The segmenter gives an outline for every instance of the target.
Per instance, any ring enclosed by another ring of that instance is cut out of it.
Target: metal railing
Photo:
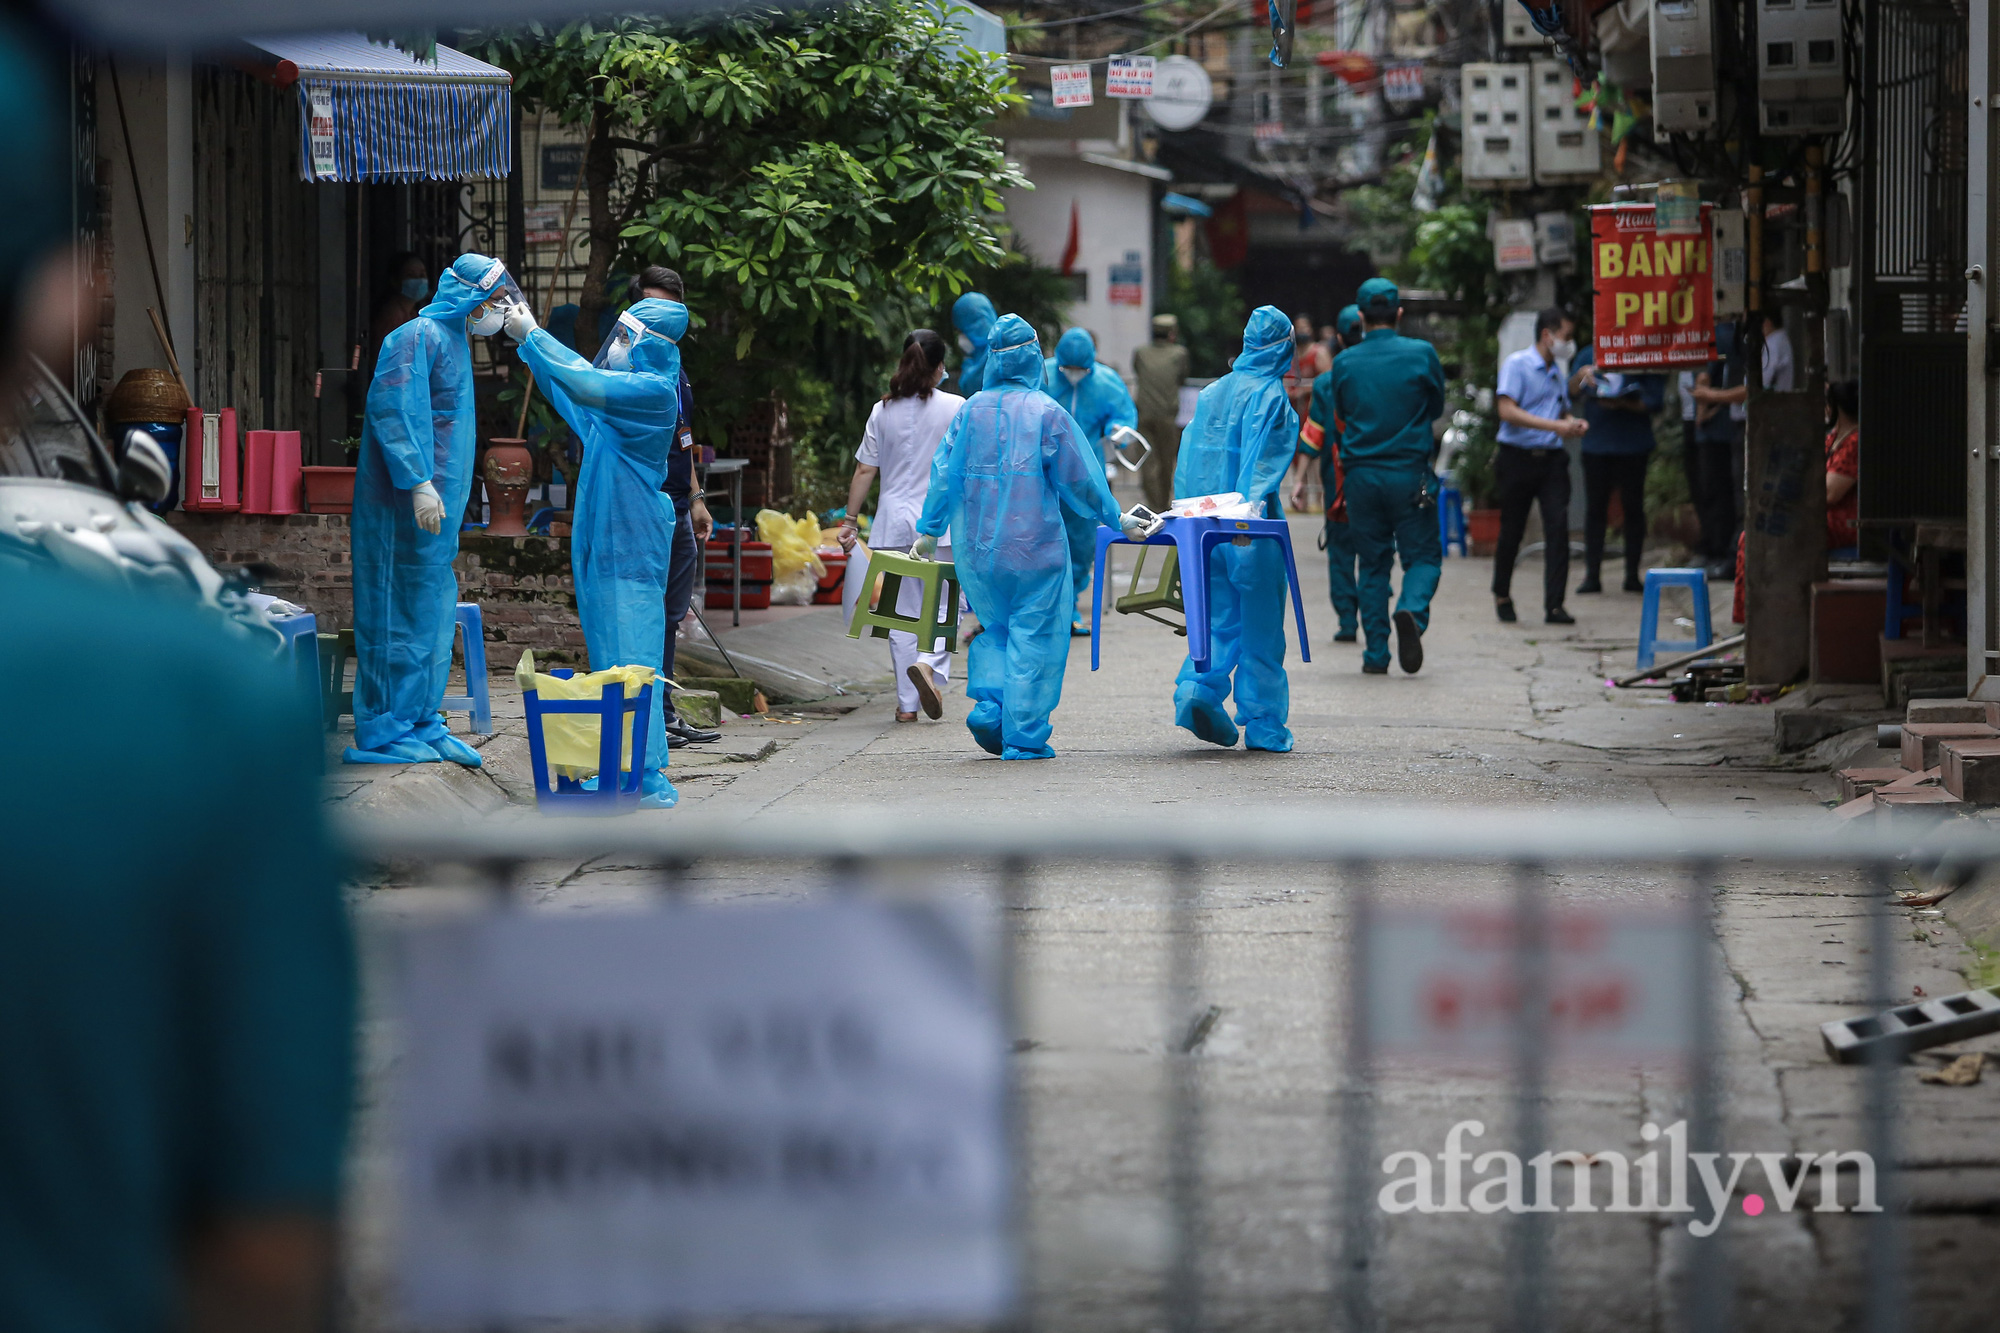
[[[1546,1152],[1551,1075],[1552,872],[1581,868],[1640,867],[1648,877],[1667,869],[1685,880],[1673,907],[1693,944],[1680,966],[1686,994],[1684,1112],[1689,1150],[1720,1151],[1724,1094],[1718,1031],[1714,884],[1720,867],[1743,861],[1856,876],[1867,896],[1869,1010],[1888,1010],[1897,999],[1890,876],[1907,871],[1958,876],[2000,859],[2000,835],[1961,824],[1914,831],[1908,826],[1834,827],[1829,820],[1675,819],[1650,811],[1434,810],[1268,810],[1108,820],[947,820],[891,811],[814,812],[744,823],[691,812],[660,821],[527,820],[469,827],[367,821],[345,826],[356,860],[398,870],[458,864],[503,894],[531,864],[613,858],[621,865],[657,865],[663,894],[689,886],[693,867],[791,864],[838,892],[869,884],[875,869],[976,868],[1005,907],[1025,907],[1037,870],[1069,863],[1157,866],[1171,941],[1163,1000],[1169,1032],[1190,1031],[1187,1041],[1169,1044],[1164,1088],[1171,1251],[1157,1299],[1166,1326],[1181,1333],[1227,1325],[1207,1291],[1208,1191],[1203,1169],[1210,1100],[1196,1053],[1206,945],[1201,916],[1206,878],[1220,868],[1287,868],[1327,878],[1345,939],[1324,957],[1337,1005],[1325,1018],[1325,1046],[1338,1072],[1325,1130],[1335,1161],[1323,1312],[1314,1323],[1352,1331],[1381,1328],[1382,1215],[1374,1203],[1383,1175],[1376,1160],[1379,1003],[1386,963],[1375,926],[1385,911],[1383,876],[1416,865],[1470,868],[1505,890],[1505,948],[1517,982],[1508,1083],[1518,1160]],[[1889,1333],[1908,1321],[1896,1171],[1896,1061],[1884,1053],[1864,1073],[1862,1120],[1882,1208],[1867,1218],[1864,1328]],[[1540,1330],[1556,1326],[1550,1215],[1531,1206],[1508,1219],[1506,1328]],[[1691,1247],[1687,1277],[1670,1305],[1672,1326],[1710,1331],[1734,1326],[1727,1227]],[[1035,1326],[1046,1285],[1022,1273],[1020,1327]],[[1001,932],[1008,1004],[1019,978],[1013,922]],[[1032,1133],[1017,1093],[1016,1131]]]

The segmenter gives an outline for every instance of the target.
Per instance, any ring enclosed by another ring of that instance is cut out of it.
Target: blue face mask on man
[[[404,278],[400,285],[401,293],[411,301],[421,304],[428,301],[432,292],[432,287],[428,278],[422,277]]]

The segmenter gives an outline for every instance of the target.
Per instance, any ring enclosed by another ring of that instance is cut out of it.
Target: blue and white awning
[[[297,84],[301,111],[301,172],[305,180],[379,183],[507,177],[512,171],[513,155],[510,73],[439,44],[435,63],[422,62],[401,49],[375,44],[357,32],[293,36],[245,39],[276,63],[270,74],[280,88]]]

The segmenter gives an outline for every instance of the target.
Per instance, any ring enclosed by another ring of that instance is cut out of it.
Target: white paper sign
[[[1514,1049],[1524,987],[1517,970],[1513,916],[1505,910],[1383,911],[1375,916],[1370,933],[1369,1027],[1377,1054],[1491,1061],[1508,1059]],[[1550,910],[1547,929],[1544,1032],[1554,1053],[1585,1058],[1630,1059],[1685,1055],[1691,1041],[1690,971],[1698,944],[1685,919],[1672,913],[1587,909]]]
[[[1106,84],[1107,97],[1121,99],[1151,99],[1154,91],[1155,58],[1150,56],[1118,56],[1109,61]]]
[[[1054,106],[1059,109],[1092,106],[1093,96],[1090,67],[1087,63],[1078,65],[1057,66],[1051,67],[1051,84]]]
[[[508,911],[408,927],[399,938],[399,1001],[408,1043],[394,1083],[401,1303],[412,1322],[474,1327],[541,1320],[658,1323],[728,1317],[991,1322],[1012,1306],[1015,1272],[1008,1230],[1010,1170],[1004,1129],[1006,1037],[987,956],[966,912],[846,899],[810,905],[680,908],[582,915]]]
[[[1531,270],[1538,266],[1535,228],[1532,219],[1496,219],[1493,224],[1493,242],[1496,270],[1503,272]]]
[[[309,129],[312,173],[315,179],[333,179],[337,174],[333,97],[330,89],[312,87],[308,90],[309,112]]]

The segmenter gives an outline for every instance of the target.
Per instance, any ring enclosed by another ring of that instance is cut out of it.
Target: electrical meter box
[[[1595,180],[1602,171],[1601,136],[1589,125],[1590,114],[1577,109],[1573,75],[1564,62],[1553,60],[1535,60],[1531,65],[1533,141],[1532,150],[1534,177],[1538,184],[1553,184],[1576,180]]]
[[[1717,109],[1712,0],[1654,0],[1649,21],[1654,103],[1654,125],[1657,130],[1700,135],[1716,130]]]
[[[1495,188],[1507,185],[1526,185],[1532,183],[1531,68],[1528,64],[1479,64],[1464,64],[1461,74],[1461,98],[1463,155],[1461,172],[1467,185],[1476,188]]]
[[[1547,48],[1551,40],[1536,30],[1519,0],[1502,0],[1504,14],[1503,23],[1503,46],[1510,48]]]
[[[1714,284],[1714,313],[1717,319],[1740,316],[1745,310],[1747,270],[1746,223],[1741,210],[1717,206],[1710,210],[1711,226],[1711,259],[1710,270]]]
[[[1844,127],[1846,99],[1842,75],[1843,39],[1840,6],[1835,0],[1760,0],[1757,20],[1760,122],[1765,134],[1837,134]]]

